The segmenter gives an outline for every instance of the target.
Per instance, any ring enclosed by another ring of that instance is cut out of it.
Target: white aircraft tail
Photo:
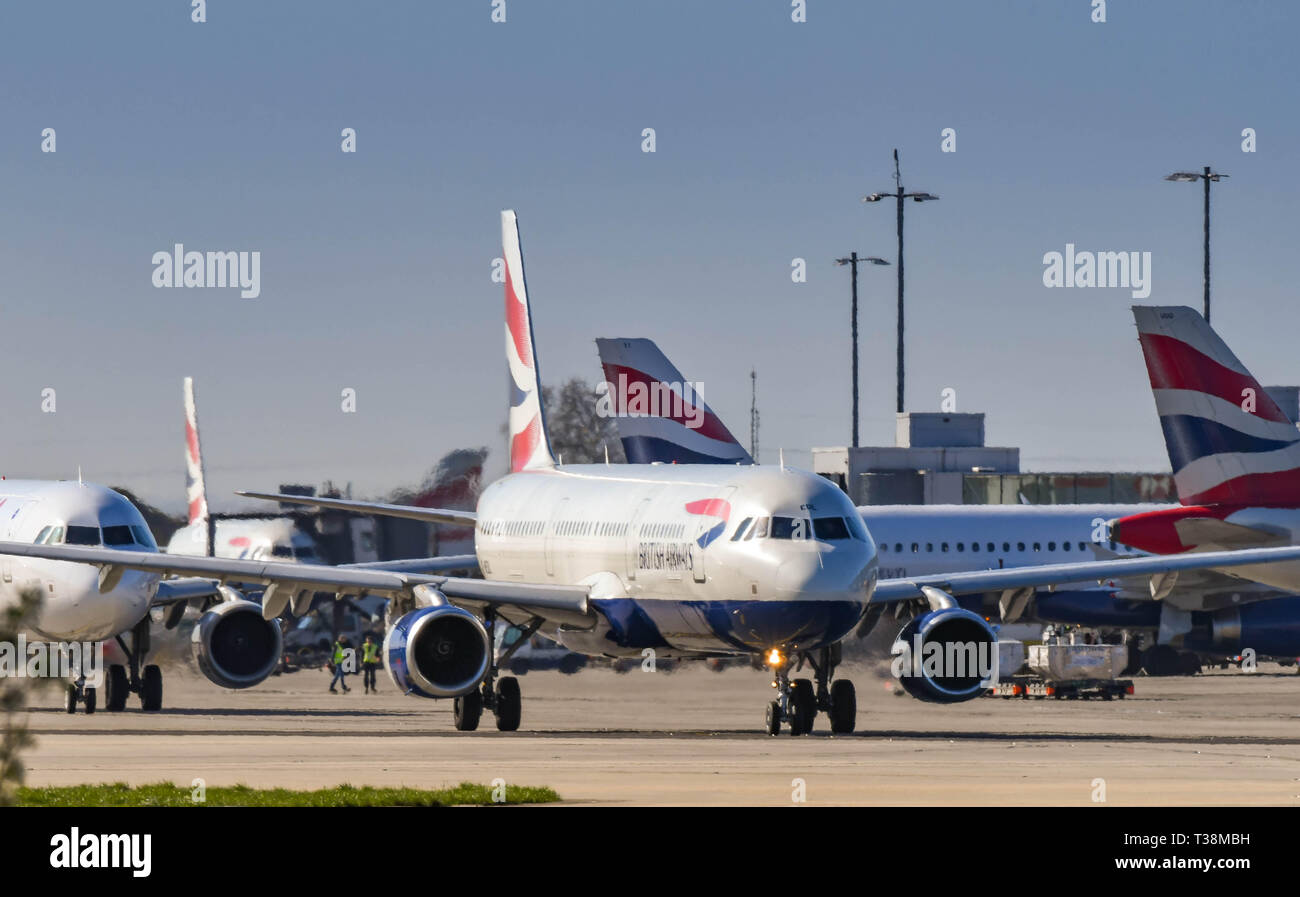
[[[188,512],[188,522],[191,524],[208,520],[208,509],[193,383],[192,377],[185,377],[183,383],[185,418],[186,465],[187,478],[186,483],[186,493]]]
[[[505,338],[511,390],[509,417],[510,458],[511,472],[551,468],[556,466],[547,436],[538,367],[516,215],[512,210],[501,212],[502,236],[505,267]]]

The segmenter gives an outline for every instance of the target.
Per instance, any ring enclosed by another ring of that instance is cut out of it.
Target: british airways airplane
[[[159,666],[142,664],[149,649],[149,610],[156,605],[184,609],[186,601],[220,602],[201,622],[196,647],[208,678],[233,688],[268,675],[279,655],[278,628],[271,634],[256,605],[208,580],[183,579],[164,582],[158,573],[121,568],[99,569],[44,558],[0,555],[0,607],[16,607],[24,593],[38,592],[42,602],[28,628],[40,638],[64,642],[94,642],[116,638],[129,660],[129,667],[114,664],[106,671],[106,709],[122,710],[130,693],[139,694],[144,710],[161,709],[162,678]],[[125,496],[103,486],[78,481],[0,481],[0,537],[41,547],[104,546],[127,555],[157,552],[157,547],[142,514]],[[260,635],[261,642],[277,645],[262,665],[241,663],[236,673],[219,644],[232,634],[244,638]],[[97,688],[87,682],[83,671],[67,692],[67,711],[74,712],[79,704],[89,713],[97,709]]]
[[[1244,642],[1268,646],[1268,654],[1300,656],[1300,600],[1289,591],[1202,569],[1164,580],[1155,594],[1146,579],[1113,578],[1083,587],[1021,590],[962,597],[961,606],[1006,623],[1027,622],[1075,624],[1144,634],[1144,651],[1133,658],[1150,674],[1161,675],[1185,672],[1201,665],[1195,651],[1238,654]],[[1117,541],[1107,525],[1113,518],[1173,511],[1181,506],[1165,504],[1057,504],[1053,505],[871,505],[856,509],[878,545],[881,578],[901,578],[935,575],[980,567],[999,568],[1134,556],[1139,550]],[[614,417],[627,458],[645,463],[750,463],[749,455],[705,402],[698,386],[687,379],[652,340],[641,338],[596,339],[605,380],[597,389]],[[878,604],[857,629],[864,636],[880,618]],[[1244,605],[1266,602],[1245,611]]]
[[[305,563],[319,563],[313,540],[288,518],[220,519],[214,520],[210,517],[206,493],[204,468],[193,380],[188,376],[182,381],[185,417],[185,441],[187,524],[173,532],[165,551],[174,554],[260,559],[264,558]]]
[[[1134,307],[1133,311],[1157,409],[1180,498],[1180,506],[1127,515],[1111,523],[1113,533],[1136,547],[1158,554],[1187,556],[1225,548],[1300,544],[1300,430],[1199,313],[1188,307]],[[1300,599],[1291,599],[1288,614],[1278,601],[1234,609],[1215,621],[1214,634],[1265,654],[1290,654],[1300,633]],[[1276,562],[1233,569],[1231,574],[1294,593],[1300,591],[1300,563]]]
[[[99,547],[0,542],[0,553],[86,563],[110,577],[123,570],[177,573],[265,583],[262,615],[271,620],[305,592],[328,589],[343,595],[377,594],[389,598],[385,664],[399,690],[418,697],[455,699],[455,726],[475,730],[486,708],[502,731],[517,730],[522,716],[518,680],[497,675],[508,654],[493,658],[493,628],[504,620],[588,654],[638,657],[649,648],[663,656],[763,655],[778,693],[766,708],[765,731],[807,734],[820,711],[828,714],[832,733],[853,732],[857,720],[853,683],[835,677],[841,639],[852,633],[873,603],[925,598],[931,610],[904,625],[899,640],[943,652],[974,646],[986,654],[997,638],[982,617],[957,606],[958,595],[1123,576],[1165,577],[1176,571],[1300,558],[1300,547],[1273,548],[1172,558],[1148,557],[880,579],[877,546],[842,490],[815,474],[784,467],[708,465],[560,465],[550,449],[516,217],[508,210],[501,217],[505,264],[505,344],[511,383],[509,430],[511,472],[482,491],[475,512],[248,492],[242,494],[284,502],[472,526],[482,580],[416,572],[417,560],[335,567],[125,551]],[[984,691],[988,681],[968,670],[918,664],[902,677],[903,686],[922,699],[945,703],[972,699]],[[815,678],[791,679],[797,665],[809,663]]]

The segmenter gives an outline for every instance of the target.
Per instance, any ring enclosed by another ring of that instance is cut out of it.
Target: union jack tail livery
[[[753,459],[709,407],[697,390],[687,381],[652,340],[637,339],[596,339],[605,378],[605,393],[613,410],[627,461],[632,464],[667,463],[692,464],[753,464]]]
[[[540,381],[516,215],[512,210],[501,212],[502,234],[505,270],[505,340],[510,379],[509,437],[511,472],[551,468],[555,466],[546,432],[544,412],[541,401]]]
[[[1186,307],[1134,307],[1133,311],[1181,504],[1300,507],[1300,432],[1198,312]]]
[[[188,512],[188,523],[192,524],[206,520],[208,516],[205,485],[193,384],[192,378],[186,377],[183,381],[185,420],[186,466],[186,493]]]

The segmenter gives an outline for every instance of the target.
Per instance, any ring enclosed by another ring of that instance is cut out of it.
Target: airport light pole
[[[835,264],[841,266],[848,265],[851,269],[851,330],[852,352],[852,447],[859,448],[859,348],[858,325],[858,264],[889,265],[886,260],[875,256],[859,257],[856,252],[851,252],[849,257],[836,259]]]
[[[1210,320],[1210,184],[1230,176],[1212,172],[1211,166],[1205,166],[1202,173],[1190,172],[1176,172],[1165,177],[1165,180],[1173,182],[1194,182],[1199,180],[1204,182],[1203,245],[1203,287],[1204,317],[1208,324]]]
[[[906,192],[901,182],[898,150],[894,149],[895,170],[894,177],[896,187],[893,192],[875,193],[863,197],[862,201],[874,203],[888,197],[894,197],[897,202],[897,240],[898,244],[897,267],[897,410],[901,414],[904,410],[904,258],[903,254],[904,234],[904,199],[911,199],[916,203],[940,199],[937,195],[924,192]]]

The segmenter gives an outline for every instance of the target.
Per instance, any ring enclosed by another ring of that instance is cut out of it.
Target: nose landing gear
[[[85,676],[81,676],[67,686],[66,699],[66,711],[70,714],[75,714],[78,703],[83,704],[85,714],[91,714],[95,712],[97,704],[97,688],[85,685]]]
[[[788,724],[792,736],[804,735],[812,732],[817,712],[825,712],[829,718],[832,734],[852,734],[856,725],[856,695],[853,683],[846,679],[833,680],[834,669],[841,661],[840,644],[818,649],[815,658],[812,652],[802,652],[795,667],[794,658],[781,658],[780,652],[773,652],[773,657],[780,658],[778,663],[769,663],[774,673],[772,687],[777,689],[778,697],[766,707],[765,730],[770,736],[779,734],[782,724]],[[801,669],[805,661],[813,667],[816,685],[807,678],[789,679],[790,668]]]

